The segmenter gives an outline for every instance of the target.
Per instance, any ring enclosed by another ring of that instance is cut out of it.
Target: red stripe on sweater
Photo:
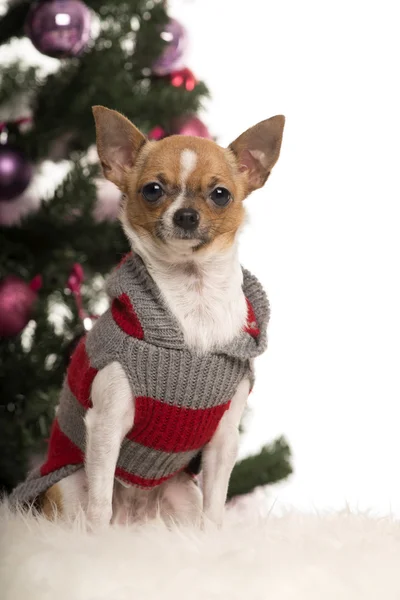
[[[67,379],[69,387],[72,393],[80,403],[86,408],[92,407],[90,396],[92,383],[98,371],[94,368],[90,366],[89,358],[86,351],[85,342],[85,337],[79,343],[75,351],[72,356],[68,370]]]
[[[244,329],[244,331],[250,335],[255,338],[260,335],[260,331],[258,327],[254,310],[249,300],[246,297],[247,309],[247,323]]]
[[[67,465],[83,464],[84,460],[84,454],[61,430],[57,418],[53,422],[49,442],[47,459],[40,469],[41,475],[44,476]]]
[[[140,340],[144,339],[144,334],[142,326],[127,294],[123,293],[117,298],[113,300],[111,308],[112,315],[114,320],[121,329],[127,334]]]
[[[164,402],[147,397],[136,397],[135,402],[135,413],[134,426],[127,436],[131,440],[145,446],[166,452],[181,452],[199,449],[209,442],[215,432],[224,413],[229,408],[230,402],[215,407],[204,409],[195,409],[172,406]]]
[[[130,473],[119,467],[117,467],[115,473],[116,477],[123,480],[126,484],[135,485],[147,489],[152,488],[166,481],[175,475],[176,473],[157,479],[147,479]],[[176,472],[182,471],[184,469],[179,469],[181,470]]]

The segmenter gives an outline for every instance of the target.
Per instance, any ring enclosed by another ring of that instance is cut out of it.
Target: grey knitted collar
[[[167,306],[158,287],[148,271],[142,259],[136,253],[132,253],[109,277],[107,283],[107,291],[111,298],[116,298],[124,293],[128,295],[144,331],[144,341],[152,345],[178,350],[188,349],[184,339],[183,333],[178,322]],[[216,351],[217,354],[222,353],[243,359],[247,359],[257,356],[265,350],[267,343],[266,331],[269,318],[269,303],[265,293],[259,281],[250,273],[246,269],[242,269],[243,275],[243,292],[253,308],[260,333],[256,338],[245,332],[241,332],[233,341]]]

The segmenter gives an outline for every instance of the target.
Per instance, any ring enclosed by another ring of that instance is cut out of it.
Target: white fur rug
[[[348,513],[324,516],[304,516],[296,514],[250,521],[232,510],[224,529],[205,533],[186,529],[166,530],[159,522],[136,528],[112,528],[99,535],[87,535],[78,523],[73,528],[28,516],[12,515],[4,503],[0,508],[0,600],[215,600],[400,600],[400,524],[390,519],[376,519]]]

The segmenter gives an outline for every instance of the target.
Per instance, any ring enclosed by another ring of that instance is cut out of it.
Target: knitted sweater
[[[111,301],[110,308],[99,318],[91,331],[80,342],[72,357],[51,431],[46,462],[13,491],[12,499],[20,502],[31,501],[66,476],[83,467],[85,450],[85,413],[91,406],[91,386],[97,371],[117,360],[122,366],[130,383],[135,404],[135,415],[132,427],[122,443],[115,474],[116,478],[129,485],[151,488],[160,484],[187,467],[211,439],[241,380],[248,376],[253,383],[251,360],[265,350],[267,341],[266,330],[269,317],[269,306],[267,298],[258,280],[247,271],[243,269],[243,290],[247,300],[248,312],[247,326],[233,341],[217,351],[201,354],[186,346],[181,328],[161,297],[160,291],[138,255],[128,255],[109,277],[107,286]]]

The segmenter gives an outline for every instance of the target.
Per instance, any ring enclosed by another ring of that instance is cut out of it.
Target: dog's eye
[[[143,196],[148,202],[153,203],[157,201],[161,198],[164,193],[161,185],[155,182],[151,182],[143,186],[142,191]]]
[[[231,200],[231,196],[229,192],[226,188],[222,187],[217,187],[211,192],[210,197],[213,202],[218,206],[226,206],[229,202]]]

